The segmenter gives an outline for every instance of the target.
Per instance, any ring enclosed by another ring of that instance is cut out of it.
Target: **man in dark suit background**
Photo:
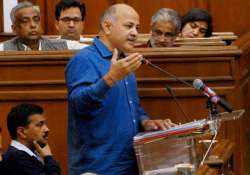
[[[7,122],[8,130],[12,139],[11,143],[9,147],[5,153],[3,157],[3,162],[6,169],[10,175],[16,175],[14,174],[23,175],[60,175],[61,171],[59,165],[52,155],[48,142],[49,129],[47,125],[46,119],[43,113],[43,108],[37,105],[33,104],[27,104],[23,103],[25,104],[20,104],[12,108],[9,113],[7,118]]]

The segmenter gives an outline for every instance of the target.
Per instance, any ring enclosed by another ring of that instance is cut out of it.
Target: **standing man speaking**
[[[101,19],[99,37],[95,38],[92,46],[83,49],[70,60],[66,68],[66,80],[68,91],[69,108],[68,131],[69,175],[77,175],[88,172],[95,173],[99,175],[137,175],[138,173],[135,154],[133,148],[133,138],[141,129],[148,130],[157,130],[169,128],[174,125],[170,120],[151,120],[140,105],[137,90],[136,79],[133,72],[141,66],[142,56],[138,53],[133,53],[122,59],[119,58],[120,53],[127,53],[133,48],[138,35],[139,21],[139,14],[131,7],[124,4],[115,4],[107,9]]]

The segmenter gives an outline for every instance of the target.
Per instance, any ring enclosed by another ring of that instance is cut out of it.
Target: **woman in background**
[[[212,24],[212,18],[206,10],[201,9],[197,8],[193,8],[184,15],[182,16],[181,21],[181,34],[180,32],[181,37],[186,38],[195,38],[210,37],[212,34],[213,29]]]

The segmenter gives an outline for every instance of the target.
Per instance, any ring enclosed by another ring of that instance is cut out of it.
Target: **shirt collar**
[[[107,58],[111,58],[112,54],[112,53],[102,41],[97,37],[95,37],[94,40],[93,45],[96,46],[97,50],[99,51],[102,56],[102,57]]]
[[[24,51],[28,51],[33,50],[31,48],[26,45],[22,43],[23,47],[24,47]],[[42,50],[41,43],[40,39],[39,42],[39,48],[38,49],[39,51]]]
[[[17,149],[25,152],[31,156],[33,156],[37,157],[37,155],[33,152],[26,146],[19,142],[15,140],[12,140],[11,142],[11,146],[15,147]]]

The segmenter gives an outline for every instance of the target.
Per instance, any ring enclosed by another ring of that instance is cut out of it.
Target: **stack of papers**
[[[178,135],[182,134],[186,134],[203,129],[207,124],[207,120],[205,119],[201,119],[203,120],[199,120],[183,124],[179,125],[175,127],[169,128],[171,129],[157,131],[145,132],[140,133],[135,136],[134,137],[134,141],[135,143],[140,142],[144,142],[151,141],[155,139],[165,138],[166,137]]]

